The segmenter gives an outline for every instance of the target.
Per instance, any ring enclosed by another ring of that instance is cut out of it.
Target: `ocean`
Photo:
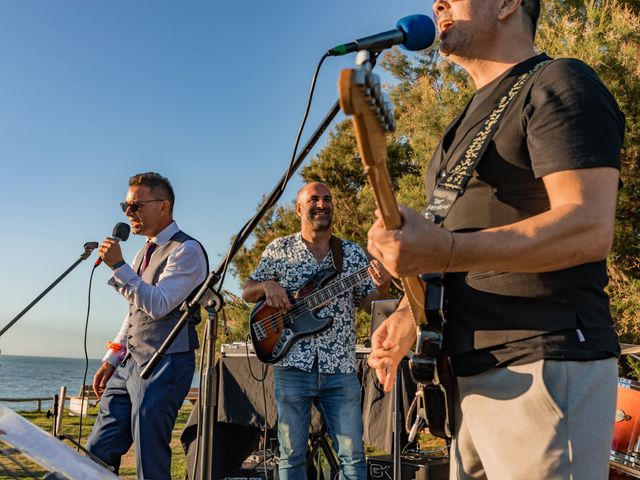
[[[79,394],[82,383],[85,359],[0,355],[0,398],[34,398],[39,397],[52,399],[55,394],[59,394],[60,389],[63,385],[67,387],[67,396],[74,396]],[[2,402],[8,407],[14,410],[36,410],[36,401],[30,402]],[[91,384],[94,375],[101,363],[99,359],[90,359],[86,383]],[[44,411],[51,408],[52,402],[42,402],[42,407]]]

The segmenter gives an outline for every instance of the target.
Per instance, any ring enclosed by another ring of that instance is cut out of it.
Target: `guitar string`
[[[276,326],[278,322],[278,319],[282,317],[283,326],[291,322],[292,321],[285,318],[299,313],[309,307],[307,304],[309,300],[315,297],[320,297],[341,283],[347,284],[355,280],[354,284],[338,290],[345,290],[356,285],[367,277],[357,278],[363,275],[363,273],[367,272],[369,267],[367,266],[348,277],[344,279],[329,285],[326,287],[304,299],[290,310],[284,314],[279,313],[273,314],[255,323],[254,325],[264,326],[265,329]],[[331,299],[337,292],[316,305],[309,308],[312,309],[319,307],[326,301]]]

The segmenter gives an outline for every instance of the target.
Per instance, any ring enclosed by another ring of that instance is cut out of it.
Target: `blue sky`
[[[178,195],[174,214],[182,229],[200,239],[209,252],[212,268],[218,265],[237,229],[254,213],[264,194],[271,190],[287,166],[314,69],[323,52],[337,44],[393,28],[397,19],[412,13],[431,13],[431,0],[324,0],[320,2],[285,0],[239,0],[228,2],[185,0],[5,0],[0,7],[0,206],[6,231],[0,240],[3,274],[0,278],[0,329],[81,255],[85,241],[101,241],[118,221],[127,221],[117,206],[125,197],[128,176],[143,171],[155,170],[170,178]],[[0,339],[2,354],[81,357],[88,283],[95,252]],[[109,270],[102,266],[94,275],[88,345],[90,357],[101,357],[105,342],[116,333],[126,311],[126,302],[106,285]],[[327,60],[320,75],[304,141],[337,99],[336,83],[339,70],[353,65],[354,55]],[[126,258],[131,259],[144,240],[133,236],[122,246]],[[290,185],[283,200],[289,203],[300,184],[297,177]],[[238,292],[237,282],[230,278],[225,288]]]

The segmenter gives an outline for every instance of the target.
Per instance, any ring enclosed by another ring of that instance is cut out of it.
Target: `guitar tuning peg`
[[[368,82],[367,81],[367,72],[361,69],[357,69],[356,72],[354,80],[357,85],[363,86],[367,86]]]
[[[384,104],[381,100],[380,97],[374,97],[376,106],[379,112],[384,113],[385,107],[384,108]]]
[[[389,116],[392,117],[394,116],[394,111],[393,104],[391,103],[387,103],[385,106],[385,110],[387,111]]]
[[[373,74],[369,76],[369,81],[368,85],[371,90],[372,94],[372,96],[376,98],[380,98],[382,92],[380,80],[378,76]]]
[[[375,91],[372,88],[368,87],[367,87],[365,91],[366,96],[370,98],[371,100],[375,101],[376,97]]]
[[[382,113],[382,114],[386,119],[389,115],[389,107],[386,103],[382,103],[384,104],[380,105],[380,110]]]
[[[390,118],[394,118],[394,113],[393,106],[388,104],[387,113]]]
[[[378,75],[371,73],[367,76],[367,83],[370,88],[375,88],[380,86],[380,79]]]

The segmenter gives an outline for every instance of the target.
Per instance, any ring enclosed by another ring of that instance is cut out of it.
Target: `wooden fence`
[[[42,409],[42,402],[53,402],[53,397],[30,397],[26,398],[0,398],[0,403],[25,403],[36,402],[37,407],[36,411],[41,413]],[[69,400],[71,397],[65,397],[65,400]]]

